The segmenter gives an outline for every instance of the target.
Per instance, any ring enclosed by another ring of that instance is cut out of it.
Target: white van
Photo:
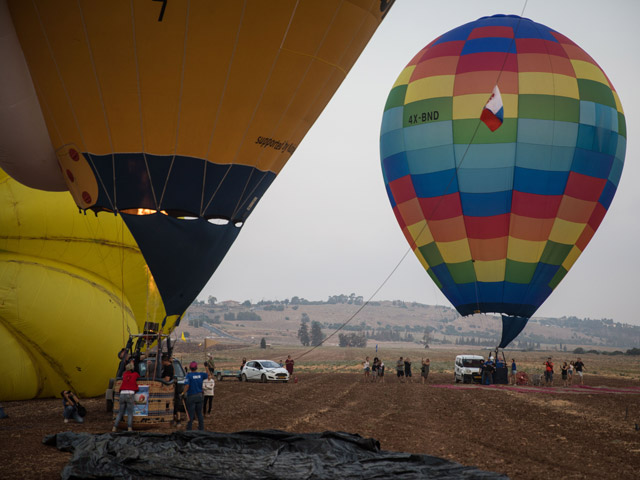
[[[477,355],[458,355],[455,360],[454,377],[456,383],[461,382],[466,383],[470,383],[474,382],[479,383],[481,382],[481,369],[484,362],[484,357]]]

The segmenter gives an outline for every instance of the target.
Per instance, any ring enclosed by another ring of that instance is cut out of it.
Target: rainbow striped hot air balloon
[[[483,312],[503,313],[503,336],[499,347],[504,347],[522,331],[527,321],[561,281],[594,235],[613,199],[623,168],[626,144],[625,118],[618,95],[604,72],[588,54],[568,38],[550,28],[521,17],[498,15],[468,23],[440,36],[419,52],[401,73],[388,96],[381,128],[381,161],[386,187],[395,215],[409,243],[432,279],[462,316]]]

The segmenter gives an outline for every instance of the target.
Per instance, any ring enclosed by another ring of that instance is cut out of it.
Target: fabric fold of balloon
[[[387,99],[382,122],[380,144],[383,175],[392,208],[410,246],[430,276],[461,315],[494,312],[513,318],[529,318],[553,291],[589,243],[611,203],[622,172],[626,147],[626,124],[620,100],[609,79],[591,57],[567,37],[548,27],[517,16],[496,15],[465,24],[440,36],[420,51],[400,74]],[[504,116],[502,125],[493,131],[480,119],[494,88],[500,92]]]

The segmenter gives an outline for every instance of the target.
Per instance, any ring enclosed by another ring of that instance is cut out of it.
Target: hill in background
[[[310,301],[296,296],[282,301],[262,301],[257,303],[230,301],[219,302],[211,296],[207,302],[197,301],[188,309],[177,331],[195,340],[211,337],[219,337],[231,341],[259,343],[263,337],[268,344],[279,345],[301,344],[298,334],[302,324],[307,324],[308,332],[317,321],[324,337],[329,336],[342,326],[340,332],[327,340],[327,345],[338,345],[342,334],[366,338],[371,343],[411,343],[422,345],[425,341],[431,346],[456,344],[460,345],[495,346],[500,341],[501,321],[500,316],[483,314],[462,317],[451,306],[427,305],[399,300],[373,301],[365,305],[362,297],[352,294],[331,296],[327,301]],[[572,350],[577,347],[594,347],[607,349],[640,347],[640,326],[617,323],[610,319],[582,319],[574,317],[550,318],[534,317],[510,347],[526,349],[540,348],[564,350]]]

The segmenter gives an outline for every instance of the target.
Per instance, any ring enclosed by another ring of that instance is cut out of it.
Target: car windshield
[[[280,366],[279,364],[273,361],[266,360],[268,361],[262,361],[261,363],[264,368],[279,368]]]
[[[463,366],[469,368],[478,368],[482,367],[483,363],[483,359],[464,359],[463,362]]]

